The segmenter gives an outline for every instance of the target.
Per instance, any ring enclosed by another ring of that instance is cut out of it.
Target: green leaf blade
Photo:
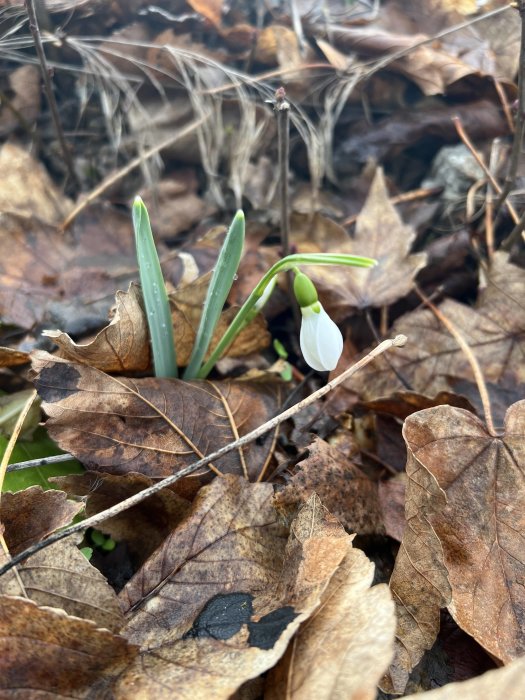
[[[239,210],[234,217],[220,252],[209,286],[194,346],[188,365],[184,373],[184,379],[188,380],[196,377],[198,373],[211,341],[216,326],[237,272],[242,254],[245,236],[245,220],[243,211]]]
[[[144,303],[150,335],[152,349],[155,377],[177,377],[178,374],[170,308],[164,280],[150,225],[149,216],[145,205],[140,197],[136,197],[132,209],[132,215],[140,278]]]

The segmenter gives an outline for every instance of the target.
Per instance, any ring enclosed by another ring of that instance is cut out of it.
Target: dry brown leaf
[[[444,508],[445,497],[435,480],[419,463],[410,452],[406,467],[407,479],[405,507],[406,525],[390,583],[391,592],[397,608],[396,655],[388,673],[381,684],[382,689],[390,693],[403,694],[410,673],[422,657],[424,651],[431,648],[438,634],[440,609],[449,602],[451,594],[440,542],[428,521],[429,513]]]
[[[298,626],[319,603],[319,597],[348,549],[350,538],[314,497],[306,504],[292,524],[290,538],[285,547],[285,530],[272,505],[273,490],[270,484],[251,484],[231,475],[203,488],[195,501],[191,515],[125,588],[121,595],[128,605],[141,605],[128,625],[130,638],[142,643],[143,651],[139,659],[121,678],[116,691],[116,698],[127,698],[131,691],[162,700],[176,696],[181,698],[210,697],[226,700],[245,681],[258,676],[277,662]]]
[[[317,494],[325,506],[351,531],[360,534],[385,534],[385,527],[379,501],[378,483],[371,480],[358,466],[348,459],[337,449],[319,438],[308,447],[309,456],[297,464],[297,470],[286,485],[276,496],[275,500],[277,508],[284,508],[305,502],[313,493]]]
[[[62,609],[69,615],[92,621],[98,627],[118,632],[124,624],[124,619],[117,596],[104,577],[86,558],[71,540],[63,540],[52,545],[31,556],[28,560],[17,566],[18,577],[13,576],[0,578],[0,595],[26,596],[39,605]],[[20,580],[23,586],[21,590]]]
[[[0,367],[10,367],[19,366],[30,362],[30,356],[28,352],[21,351],[6,347],[0,346]]]
[[[476,70],[451,53],[443,49],[437,44],[426,44],[415,46],[421,41],[428,41],[428,36],[421,34],[402,35],[374,26],[346,26],[343,32],[338,33],[335,43],[336,47],[356,51],[361,56],[377,56],[382,59],[392,54],[410,49],[407,54],[394,59],[389,64],[389,69],[402,74],[411,80],[427,95],[443,94],[447,86],[467,76],[477,74]]]
[[[68,616],[63,611],[50,608],[41,608],[31,601],[16,597],[0,596],[0,695],[7,700],[53,697],[84,698],[93,697],[98,691],[98,697],[104,697],[104,691],[112,682],[114,678],[136,654],[136,650],[124,639],[107,630],[99,629],[91,622]]]
[[[138,607],[128,626],[128,638],[144,647],[157,647],[172,640],[179,639],[190,629],[195,619],[207,601],[216,595],[240,591],[261,593],[278,581],[285,549],[287,531],[279,521],[272,504],[273,488],[270,484],[252,484],[229,475],[201,489],[192,505],[191,513],[126,585],[120,595],[124,608],[128,610]]]
[[[442,508],[435,508],[428,515],[428,520],[440,542],[452,590],[449,609],[457,623],[492,655],[506,664],[525,653],[525,559],[523,545],[525,537],[525,487],[523,477],[525,465],[525,402],[521,401],[508,408],[502,437],[491,436],[478,418],[470,413],[457,408],[443,406],[419,412],[409,417],[405,423],[404,433],[411,458],[434,479],[447,499]]]
[[[284,657],[270,673],[264,697],[268,700],[274,700],[285,697],[294,700],[326,699],[341,700],[374,700],[376,696],[376,685],[392,658],[395,627],[394,606],[387,586],[383,584],[370,588],[374,572],[374,566],[361,551],[351,548],[322,595],[320,606],[307,621],[303,623],[290,645]]]
[[[73,231],[63,234],[57,227],[48,225],[32,217],[10,214],[0,214],[0,246],[3,252],[0,261],[0,316],[3,322],[16,325],[25,329],[31,329],[45,320],[48,327],[60,327],[66,332],[76,334],[85,333],[104,325],[116,285],[112,275],[119,274],[119,285],[136,276],[136,259],[133,247],[130,218],[117,211],[98,206],[87,211],[77,220]]]
[[[118,542],[125,541],[133,559],[136,569],[161,544],[188,512],[190,505],[189,501],[167,488],[118,515],[105,520],[97,528]],[[52,478],[52,481],[69,494],[78,497],[84,497],[86,518],[106,509],[147,488],[154,483],[152,479],[140,474],[127,474],[123,476],[86,472],[86,474]],[[197,482],[193,488],[199,487]]]
[[[170,302],[172,306],[172,315],[175,332],[175,342],[177,353],[177,361],[180,366],[187,366],[194,344],[211,276],[211,272],[199,278],[193,282],[179,289],[170,295]],[[262,315],[258,314],[237,336],[224,355],[228,357],[241,357],[261,350],[269,346],[271,340],[271,336],[267,329],[266,322]],[[206,357],[208,357],[230,324],[239,308],[231,307],[222,312],[213,335]]]
[[[196,224],[217,213],[217,207],[197,194],[198,181],[195,171],[178,169],[171,177],[162,179],[152,188],[139,193],[142,197],[150,215],[151,225],[156,240],[172,239],[184,232],[191,230]]]
[[[525,693],[525,658],[521,658],[504,667],[489,671],[475,678],[462,682],[450,683],[441,688],[427,692],[406,696],[407,700],[413,698],[424,700],[478,700],[482,698],[488,700],[522,700]]]
[[[26,151],[17,145],[8,142],[3,144],[0,150],[0,172],[2,172],[2,187],[0,193],[0,213],[5,214],[15,214],[25,217],[35,217],[50,225],[60,223],[69,212],[72,207],[71,201],[55,186],[50,177],[42,165]]]
[[[267,65],[277,65],[288,68],[292,66],[299,66],[303,61],[300,50],[297,36],[291,28],[276,24],[272,24],[261,31],[258,35],[255,50],[255,59],[260,62]]]
[[[40,87],[41,76],[38,67],[34,65],[29,64],[20,66],[9,73],[8,78],[10,91],[13,95],[10,100],[3,96],[0,112],[0,134],[4,137],[12,131],[21,127],[31,128],[40,111],[40,100],[41,96]]]
[[[33,486],[22,491],[2,494],[0,509],[0,519],[5,528],[5,539],[11,554],[17,554],[33,544],[43,539],[53,532],[71,523],[74,517],[83,508],[82,504],[75,503],[67,500],[67,494],[62,491],[52,490],[44,491],[40,486]]]
[[[332,232],[335,224],[327,230],[327,234],[314,233],[314,239],[323,252],[360,255],[371,257],[378,261],[378,265],[370,269],[351,268],[340,266],[320,266],[308,268],[308,273],[318,288],[324,305],[330,315],[342,320],[353,310],[371,307],[387,306],[404,296],[412,289],[415,275],[426,263],[426,253],[409,254],[410,248],[416,233],[410,226],[404,225],[389,199],[382,170],[378,168],[365,203],[357,219],[355,237],[351,240],[341,231],[335,238]],[[308,231],[292,235],[301,253],[312,246],[308,241]],[[306,245],[301,245],[304,240]]]
[[[137,285],[131,284],[128,292],[117,291],[116,296],[116,312],[110,324],[101,330],[91,342],[76,344],[68,334],[52,330],[44,331],[43,335],[51,338],[60,348],[60,356],[70,360],[82,362],[108,373],[135,372],[146,372],[151,366],[151,356],[147,321],[142,302],[142,293]],[[177,361],[180,368],[187,365],[193,348],[211,274],[207,274],[193,281],[170,295]],[[230,357],[237,357],[256,352],[268,346],[271,339],[264,317],[260,314],[237,335],[225,354]],[[209,355],[228,327],[238,309],[229,308],[222,312],[210,344]]]
[[[52,356],[37,350],[33,355],[33,368],[36,374],[36,385],[44,402],[41,407],[49,417],[46,425],[50,434],[64,450],[69,451],[90,469],[117,474],[137,472],[155,477],[167,476],[256,428],[274,415],[279,403],[279,384],[236,381],[210,382],[186,382],[174,379],[133,379],[113,377],[91,367]],[[271,441],[267,440],[262,444],[254,443],[234,451],[217,460],[215,467],[225,473],[234,472],[255,479],[271,454]]]
[[[137,285],[131,284],[128,292],[116,291],[116,309],[115,314],[109,325],[102,329],[91,342],[80,344],[75,343],[68,334],[50,330],[44,331],[43,335],[53,339],[60,349],[60,356],[69,359],[85,363],[106,372],[121,372],[146,371],[150,365],[149,332],[142,304],[142,293]]]
[[[221,24],[221,20],[223,5],[223,0],[188,0],[188,4],[198,13],[210,21],[214,26],[219,28]]]
[[[441,312],[455,324],[474,353],[487,381],[507,383],[511,385],[525,381],[525,366],[523,362],[525,331],[523,309],[525,305],[524,271],[508,262],[508,255],[500,252],[495,255],[486,290],[480,296],[477,306],[473,308],[452,300],[446,300],[440,307]],[[428,396],[451,389],[447,376],[475,380],[468,360],[454,339],[429,309],[423,309],[406,314],[393,325],[392,334],[404,333],[410,340],[403,352],[389,355],[388,363],[380,357],[344,385],[367,400],[390,395],[394,391],[410,389]]]

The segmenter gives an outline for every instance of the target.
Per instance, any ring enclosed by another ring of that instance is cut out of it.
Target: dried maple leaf
[[[242,683],[263,673],[280,658],[297,627],[318,605],[320,595],[348,549],[350,538],[314,497],[306,504],[292,524],[288,543],[285,537],[287,530],[280,522],[272,503],[273,489],[270,484],[251,484],[237,477],[226,476],[201,490],[194,503],[191,514],[126,586],[121,595],[127,606],[139,606],[128,626],[128,636],[143,646],[141,656],[120,678],[115,694],[117,698],[126,698],[132,692],[161,699],[176,696],[182,698],[229,698]]]
[[[321,598],[320,606],[307,621],[302,624],[283,658],[270,673],[264,696],[268,700],[286,697],[294,700],[315,698],[319,699],[374,700],[376,696],[376,686],[383,671],[388,665],[392,657],[395,626],[394,606],[387,586],[383,584],[370,588],[374,572],[374,566],[361,551],[351,548],[330,581]]]
[[[490,435],[482,422],[470,413],[456,408],[444,406],[416,413],[407,419],[404,430],[408,448],[413,457],[434,479],[446,498],[444,506],[431,512],[428,518],[441,544],[452,591],[449,609],[459,626],[472,636],[495,657],[507,663],[525,652],[525,594],[523,584],[525,576],[525,559],[523,547],[525,536],[524,432],[525,420],[525,401],[520,401],[509,408],[506,415],[504,433],[499,437]]]
[[[309,456],[297,464],[297,469],[287,484],[276,496],[275,501],[279,509],[304,502],[315,492],[326,506],[350,531],[360,534],[385,534],[385,527],[379,501],[378,483],[371,480],[358,466],[348,459],[337,449],[331,446],[318,437],[308,448]]]
[[[410,672],[420,660],[425,650],[430,649],[439,631],[439,612],[450,600],[450,587],[443,561],[443,554],[440,542],[428,521],[430,510],[443,508],[445,501],[443,493],[432,476],[409,454],[406,467],[407,479],[405,507],[406,525],[390,583],[390,587],[397,609],[396,656],[387,674],[380,685],[387,692],[400,694],[404,691]]]
[[[41,608],[31,601],[16,597],[0,596],[0,695],[7,700],[19,698],[67,697],[72,698],[103,697],[103,690],[111,684],[114,678],[136,654],[136,649],[123,638],[103,629],[97,629],[94,623],[66,615],[63,611],[50,608]]]
[[[112,377],[98,370],[79,363],[57,358],[37,350],[33,355],[33,366],[36,376],[35,382],[43,401],[42,406],[49,418],[46,425],[50,434],[63,449],[70,452],[90,469],[117,474],[136,472],[155,477],[167,476],[254,429],[274,414],[279,404],[279,385],[244,381],[204,382],[185,382],[174,379],[133,379]],[[223,472],[235,472],[255,479],[271,454],[271,441],[236,450],[218,460],[212,467]]]
[[[406,505],[407,525],[390,584],[399,610],[398,637],[400,641],[398,657],[392,670],[393,685],[399,693],[411,669],[419,659],[424,649],[432,644],[437,632],[439,607],[446,605],[457,623],[493,656],[506,663],[524,653],[525,596],[522,583],[525,576],[525,561],[522,544],[525,534],[524,440],[525,402],[521,401],[510,407],[506,415],[504,432],[499,438],[489,434],[483,423],[471,413],[455,407],[442,406],[421,411],[406,418],[404,433],[408,449],[407,472],[409,480]]]
[[[426,263],[426,253],[409,254],[410,248],[415,236],[414,228],[404,225],[389,199],[382,170],[378,167],[365,203],[357,219],[355,235],[351,240],[343,230],[334,237],[333,230],[336,224],[326,227],[326,233],[318,229],[319,224],[314,224],[313,239],[322,252],[360,255],[376,258],[378,265],[369,269],[338,266],[326,266],[308,267],[308,273],[318,288],[324,305],[330,315],[341,320],[357,309],[390,305],[408,293],[412,288],[415,275]],[[312,251],[307,229],[303,229],[302,233],[293,234],[293,239],[301,252]]]
[[[508,262],[506,253],[496,253],[488,280],[488,286],[482,293],[475,308],[447,299],[440,307],[441,312],[454,323],[476,356],[486,380],[494,382],[506,382],[512,385],[525,381],[525,367],[522,360],[525,350],[525,325],[523,311],[525,304],[525,288],[522,269]],[[368,400],[389,395],[395,391],[410,389],[428,396],[450,389],[449,375],[474,380],[469,361],[455,340],[430,310],[424,309],[406,314],[393,325],[392,334],[404,333],[410,340],[403,352],[389,356],[388,362],[381,358],[375,360],[343,386]]]

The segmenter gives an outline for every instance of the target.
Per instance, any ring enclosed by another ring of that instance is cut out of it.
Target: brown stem
[[[525,0],[519,0],[518,7],[521,23],[521,34],[520,51],[518,73],[518,104],[515,122],[515,128],[509,166],[507,173],[500,195],[494,206],[494,215],[497,216],[502,206],[506,200],[515,183],[523,142],[525,131]]]
[[[44,88],[49,105],[56,131],[68,173],[70,179],[76,189],[80,189],[79,183],[75,173],[72,158],[67,144],[64,135],[59,116],[58,108],[53,90],[50,74],[43,46],[36,12],[34,0],[25,0],[26,9],[28,14],[30,31],[32,35],[40,65],[44,84]]]

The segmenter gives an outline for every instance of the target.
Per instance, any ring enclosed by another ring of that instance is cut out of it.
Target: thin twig
[[[518,103],[515,124],[514,135],[510,157],[509,167],[499,197],[494,206],[494,215],[497,216],[502,206],[505,202],[515,183],[523,142],[525,131],[525,0],[519,0],[518,7],[521,23],[521,32],[520,51],[518,71]]]
[[[14,463],[7,466],[7,473],[18,471],[29,468],[45,466],[51,464],[59,463],[76,459],[74,456],[68,453],[56,455],[30,460]]]
[[[284,257],[288,256],[290,252],[289,234],[290,230],[289,213],[289,116],[290,106],[289,102],[285,99],[286,95],[284,88],[280,87],[276,92],[275,110],[277,115],[278,147],[278,156],[280,179],[280,210],[281,232],[281,244]]]
[[[37,53],[44,83],[44,88],[51,112],[60,145],[68,173],[70,179],[74,187],[79,191],[80,187],[74,168],[72,157],[66,142],[60,119],[57,105],[50,76],[50,70],[48,66],[43,46],[38,22],[36,13],[34,0],[25,0],[29,21],[29,25]]]
[[[56,542],[88,528],[96,526],[108,518],[113,517],[132,507],[204,466],[228,453],[254,441],[260,436],[268,432],[303,409],[311,405],[387,350],[393,347],[402,347],[406,342],[407,338],[403,335],[399,335],[392,339],[385,340],[360,360],[340,375],[302,401],[252,431],[241,438],[208,455],[189,466],[130,497],[112,507],[63,530],[55,533],[40,542],[36,543],[13,557],[10,561],[0,568],[0,576],[33,554]]]
[[[460,138],[464,144],[469,150],[498,194],[501,194],[502,190],[501,187],[470,140],[464,129],[460,118],[456,116],[452,118],[452,121]],[[509,201],[505,200],[505,205],[515,223],[519,222],[519,217],[515,209]]]
[[[451,334],[454,338],[467,358],[473,372],[480,396],[484,412],[485,420],[488,432],[492,437],[497,437],[498,435],[493,422],[489,395],[480,365],[472,350],[460,332],[456,327],[430,300],[415,284],[415,290],[422,300],[434,314],[436,317]]]
[[[105,191],[116,183],[149,158],[170,146],[178,140],[185,137],[203,124],[210,117],[204,116],[192,122],[174,134],[144,152],[129,162],[127,165],[108,176],[75,207],[66,218],[61,225],[61,230],[65,232],[79,214],[92,202],[102,195]]]
[[[289,130],[290,126],[290,105],[286,98],[285,88],[279,87],[275,94],[275,109],[277,117],[278,147],[278,159],[280,190],[280,233],[283,258],[290,254],[290,222],[289,189],[289,162],[290,140]],[[288,292],[290,298],[294,321],[296,329],[300,329],[301,321],[300,314],[297,306],[293,301],[293,271],[288,271],[286,276]]]

